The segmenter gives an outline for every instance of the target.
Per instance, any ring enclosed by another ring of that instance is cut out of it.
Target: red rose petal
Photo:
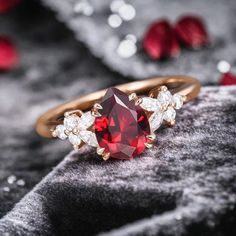
[[[20,0],[0,0],[0,13],[4,13],[5,12],[16,5]]]
[[[0,70],[7,70],[11,69],[16,66],[16,65],[18,61],[18,56],[17,51],[14,45],[8,38],[0,36]]]
[[[225,86],[230,85],[236,85],[236,75],[235,75],[230,72],[223,74],[221,80],[220,79],[220,84]]]
[[[160,59],[166,57],[174,57],[179,55],[180,51],[179,43],[178,42],[175,33],[170,24],[167,20],[159,20],[161,21],[154,22],[149,28],[145,34],[143,41],[143,47],[146,52],[149,56],[150,58],[155,59]]]
[[[177,35],[180,42],[187,47],[195,48],[199,48],[209,43],[209,37],[207,31],[203,22],[201,18],[196,16],[185,16],[180,18],[177,22],[175,26],[175,30]]]

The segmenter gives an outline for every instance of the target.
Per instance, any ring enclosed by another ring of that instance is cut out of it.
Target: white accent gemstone
[[[175,120],[176,114],[176,112],[174,108],[170,107],[164,112],[163,118],[164,120],[170,122],[174,120]]]
[[[95,133],[94,133],[90,131],[84,130],[85,131],[81,131],[80,134],[81,139],[86,143],[91,146],[95,147],[99,146],[98,145]]]
[[[95,117],[91,115],[93,114],[90,111],[85,113],[80,117],[80,120],[78,126],[80,130],[85,130],[93,125],[94,121],[95,121]]]
[[[172,99],[172,93],[171,95],[170,91],[160,91],[160,93],[159,93],[157,98],[161,105],[167,107],[170,103]]]
[[[72,133],[69,135],[69,140],[72,145],[80,145],[81,141],[81,138],[79,136]]]
[[[160,102],[156,99],[148,97],[143,97],[142,99],[142,103],[140,105],[142,108],[148,111],[155,111],[160,110],[161,106]]]
[[[161,125],[163,120],[163,115],[162,113],[158,111],[159,112],[154,112],[150,117],[149,119],[150,127],[152,131],[153,132],[157,130]]]
[[[172,100],[172,101],[175,105],[175,109],[180,109],[183,105],[183,96],[177,93],[173,95]]]
[[[57,125],[59,126],[56,126],[55,133],[56,131],[56,136],[61,139],[64,140],[68,137],[67,136],[65,133],[65,129],[66,130],[65,126],[61,125]]]
[[[78,126],[79,118],[79,117],[75,115],[70,115],[72,116],[65,117],[64,120],[64,125],[66,129],[71,130],[72,130]]]

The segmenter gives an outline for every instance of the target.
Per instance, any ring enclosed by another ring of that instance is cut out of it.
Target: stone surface
[[[130,101],[128,95],[115,88],[109,88],[103,98],[101,102],[102,110],[100,110],[101,117],[97,117],[95,120],[95,133],[100,147],[105,148],[105,152],[110,154],[111,158],[122,159],[130,159],[135,157],[143,152],[145,148],[145,144],[147,140],[146,136],[150,134],[150,129],[148,120],[146,115],[144,111],[140,106],[136,106],[134,101]]]
[[[142,99],[142,103],[140,105],[142,108],[148,111],[155,111],[160,110],[161,106],[161,105],[158,100],[153,98],[147,97],[143,97]]]

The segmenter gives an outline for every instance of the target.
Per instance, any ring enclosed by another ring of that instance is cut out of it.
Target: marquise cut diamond
[[[169,107],[164,113],[163,118],[165,121],[170,122],[174,120],[175,120],[176,114],[176,112],[174,108],[173,107]]]
[[[175,109],[180,109],[183,105],[184,100],[182,95],[181,95],[177,93],[173,95],[172,100],[172,101],[175,105]]]
[[[69,135],[69,140],[72,145],[76,145],[79,146],[81,142],[81,138],[79,136],[72,133]]]
[[[85,131],[81,131],[80,134],[81,139],[86,143],[91,146],[96,147],[98,145],[95,133],[94,133],[90,131],[84,130]]]
[[[58,125],[55,130],[56,136],[62,140],[65,140],[67,137],[66,133],[65,135],[66,127],[65,129],[64,125]]]
[[[160,102],[156,99],[149,97],[143,97],[142,99],[142,103],[140,105],[142,108],[148,111],[153,111],[160,110],[161,106]]]
[[[171,103],[172,99],[172,93],[171,95],[170,91],[166,90],[168,91],[160,91],[160,93],[159,93],[157,98],[160,103],[162,106],[166,107]]]
[[[163,113],[159,112],[155,112],[150,116],[149,120],[150,124],[150,127],[153,133],[155,131],[161,126],[163,119]]]
[[[72,116],[65,117],[64,120],[64,125],[67,130],[72,130],[78,126],[79,121],[79,117],[75,115],[70,115]]]
[[[88,112],[87,112],[83,114],[82,115],[80,118],[79,125],[78,123],[78,128],[81,130],[85,130],[92,126],[93,122],[94,124],[95,117],[93,116],[92,115],[90,111]]]

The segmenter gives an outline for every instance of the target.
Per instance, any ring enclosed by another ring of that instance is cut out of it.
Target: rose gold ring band
[[[144,95],[155,96],[158,92],[158,88],[163,85],[167,86],[168,89],[173,93],[178,93],[186,98],[185,103],[191,100],[197,96],[200,90],[201,86],[199,81],[189,76],[177,76],[172,76],[156,77],[149,79],[138,81],[128,83],[116,86],[115,87],[124,92],[128,94],[135,93],[139,95]],[[58,124],[62,123],[65,112],[78,109],[84,111],[91,109],[95,103],[101,99],[104,95],[107,89],[104,89],[78,98],[72,101],[58,106],[48,111],[40,117],[37,121],[36,126],[36,130],[38,134],[44,137],[52,138],[52,131]]]

